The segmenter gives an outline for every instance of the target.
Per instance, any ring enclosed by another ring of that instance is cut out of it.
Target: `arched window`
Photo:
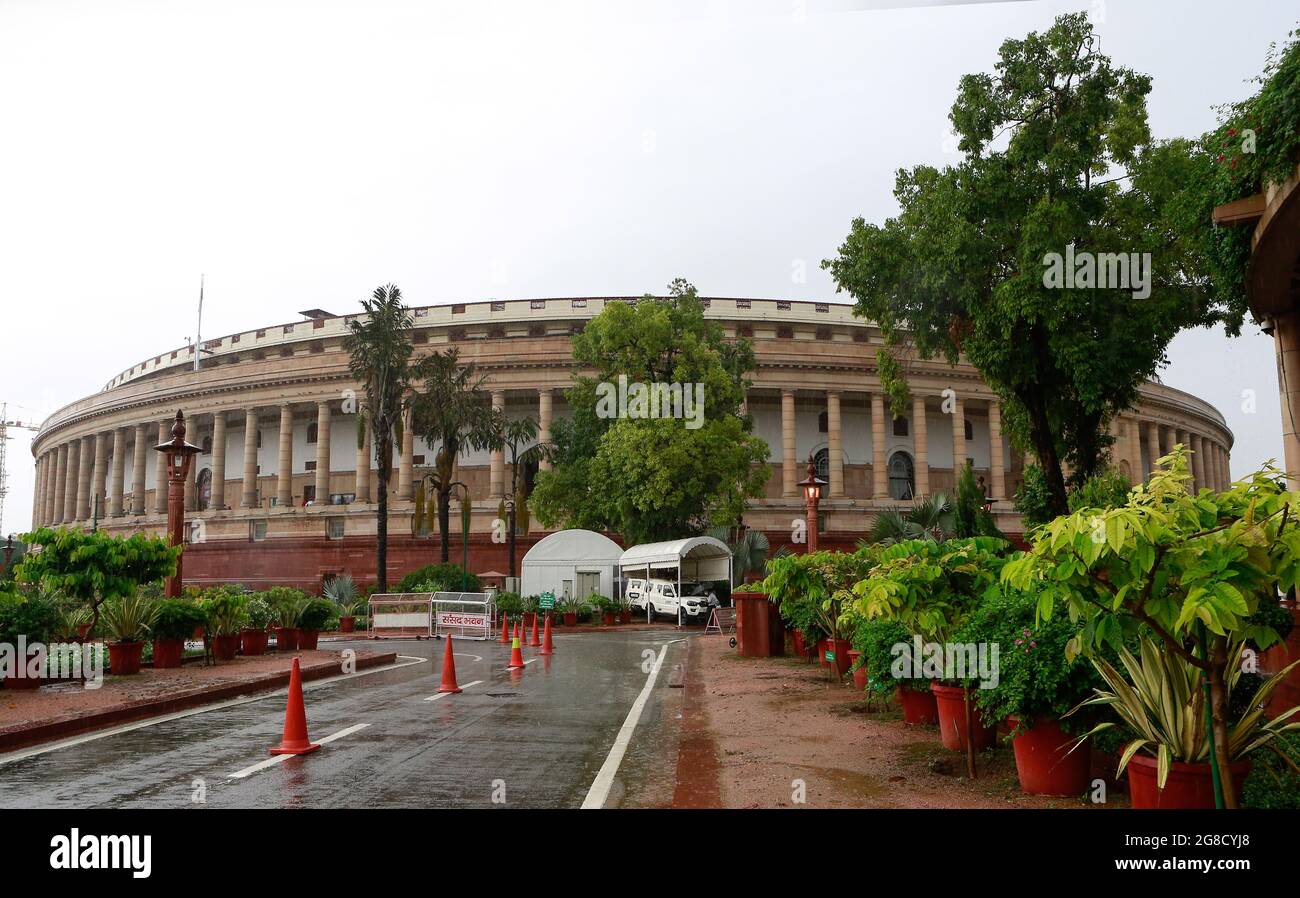
[[[968,419],[964,419],[964,434],[966,440],[972,440],[974,439],[972,422]]]
[[[308,424],[306,440],[307,444],[315,444],[318,440],[318,424],[314,422]]]
[[[816,476],[825,481],[827,485],[823,487],[823,496],[829,495],[830,474],[829,473],[829,448],[823,448],[814,454],[814,467],[816,472]]]
[[[203,438],[201,446],[202,454],[208,455],[212,453],[213,445],[212,436],[208,435]]]
[[[212,489],[212,473],[211,469],[206,468],[199,472],[196,487],[198,510],[206,510],[211,507]]]
[[[889,488],[891,497],[900,500],[913,499],[915,494],[914,467],[911,456],[906,451],[898,451],[890,458],[888,468]]]
[[[823,411],[819,414],[818,421],[818,429],[819,433],[828,433],[828,411]]]
[[[909,435],[909,423],[906,417],[899,416],[893,419],[893,435],[897,437],[905,437]]]

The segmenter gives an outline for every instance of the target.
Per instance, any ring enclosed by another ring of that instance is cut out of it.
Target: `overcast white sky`
[[[1282,41],[1300,14],[1278,0],[1023,2],[889,9],[865,0],[690,2],[380,2],[0,0],[0,395],[14,417],[38,420],[144,358],[183,344],[193,329],[199,274],[208,276],[204,334],[214,336],[293,319],[312,306],[344,314],[379,283],[395,281],[412,305],[503,297],[641,294],[684,275],[706,294],[833,300],[835,286],[816,264],[834,252],[856,214],[878,222],[894,212],[892,175],[899,166],[956,161],[945,151],[946,117],[962,73],[991,70],[1001,40],[1047,27],[1058,12],[1092,9],[1105,53],[1155,79],[1149,112],[1157,136],[1197,135],[1214,123],[1213,105],[1246,96],[1271,41]],[[1254,331],[1238,340],[1201,330],[1176,339],[1163,380],[1217,404],[1237,436],[1231,465],[1237,475],[1282,452],[1272,341]],[[6,533],[29,525],[33,471],[26,431],[11,431]],[[1255,390],[1255,411],[1243,409],[1244,390]]]

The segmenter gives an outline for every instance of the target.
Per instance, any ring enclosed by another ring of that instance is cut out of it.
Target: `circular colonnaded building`
[[[189,346],[146,359],[115,376],[101,391],[62,408],[45,421],[32,446],[37,470],[33,520],[36,525],[91,527],[93,514],[108,532],[166,531],[165,462],[154,446],[167,439],[177,409],[188,419],[188,441],[202,447],[185,492],[189,535],[185,566],[186,582],[316,587],[336,573],[349,572],[361,583],[375,582],[376,476],[371,447],[358,448],[356,385],[349,376],[343,341],[353,318],[313,310],[303,320],[204,341],[200,371]],[[758,359],[746,403],[757,433],[767,441],[772,472],[764,497],[751,502],[744,523],[767,532],[773,548],[790,542],[792,523],[806,514],[799,488],[811,455],[827,484],[820,510],[821,545],[852,548],[875,512],[954,486],[954,460],[968,459],[983,482],[999,527],[1011,534],[1024,530],[1010,502],[1023,474],[1024,459],[1001,434],[999,401],[971,366],[913,360],[906,364],[913,397],[907,416],[890,417],[874,361],[882,335],[841,303],[716,298],[706,301],[706,315],[721,324],[729,337],[751,339]],[[534,416],[545,441],[554,417],[568,414],[563,392],[572,382],[571,336],[610,302],[637,302],[633,297],[492,301],[413,308],[416,353],[455,346],[486,375],[492,403],[511,417]],[[1148,476],[1153,462],[1178,442],[1191,446],[1197,486],[1226,487],[1232,435],[1216,408],[1186,393],[1151,381],[1141,386],[1139,404],[1116,419],[1113,459],[1128,476]],[[440,558],[436,525],[416,522],[416,485],[437,451],[407,430],[394,463],[389,529],[389,580]],[[458,459],[458,476],[473,497],[470,569],[505,571],[507,548],[492,537],[508,480],[503,452],[470,452]],[[517,558],[546,533],[536,521],[520,522]],[[451,559],[461,560],[459,516],[453,518]]]

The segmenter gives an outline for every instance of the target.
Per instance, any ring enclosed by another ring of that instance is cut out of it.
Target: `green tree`
[[[377,565],[377,588],[380,593],[387,591],[388,498],[394,446],[401,443],[403,422],[412,380],[413,320],[402,300],[400,289],[392,284],[376,288],[370,299],[361,301],[366,314],[351,321],[343,345],[349,356],[349,371],[360,386],[364,399],[364,407],[358,416],[358,446],[364,445],[366,427],[370,429],[378,471]]]
[[[1156,635],[1165,649],[1201,672],[1208,685],[1217,761],[1226,805],[1233,806],[1229,751],[1227,670],[1234,656],[1229,646],[1244,639],[1263,649],[1278,641],[1278,633],[1259,610],[1295,585],[1300,575],[1300,539],[1295,494],[1286,492],[1284,476],[1270,465],[1219,494],[1205,488],[1191,496],[1186,450],[1180,446],[1159,461],[1160,470],[1146,484],[1133,488],[1124,504],[1110,508],[1088,507],[1054,520],[1034,533],[1032,550],[1004,566],[1002,578],[1016,588],[1038,592],[1038,617],[1045,620],[1064,607],[1081,628],[1068,648],[1072,654],[1109,647],[1117,650],[1144,627]]]
[[[461,363],[458,349],[453,347],[444,352],[433,352],[418,363],[416,376],[421,386],[413,400],[413,426],[430,447],[437,446],[434,468],[428,475],[436,495],[440,541],[440,561],[449,563],[450,502],[456,483],[454,479],[456,460],[464,449],[496,448],[498,430],[488,392],[484,388],[487,376],[478,372],[475,363]]]
[[[533,509],[544,524],[617,531],[633,543],[701,533],[713,526],[731,527],[739,521],[747,499],[760,496],[769,474],[767,444],[752,433],[752,421],[740,411],[748,383],[744,375],[756,365],[749,341],[728,342],[720,325],[707,319],[694,287],[679,279],[670,284],[668,298],[645,297],[634,305],[620,302],[609,303],[572,342],[575,368],[596,371],[594,376],[578,376],[566,395],[573,417],[556,422],[549,451],[554,470],[540,473],[532,497]],[[613,408],[610,395],[618,390],[620,375],[631,392],[637,384],[657,386],[681,385],[683,418],[639,416],[631,401],[624,409]]]
[[[37,584],[51,592],[57,591],[88,604],[91,612],[91,632],[98,624],[103,603],[134,596],[141,585],[155,582],[174,575],[183,546],[169,546],[163,537],[139,533],[126,537],[110,535],[101,531],[88,532],[72,528],[62,529],[43,528],[22,537],[25,544],[40,547],[40,551],[27,553],[15,572],[18,582]]]
[[[1100,50],[1085,13],[1060,16],[1049,30],[1003,42],[995,72],[964,76],[950,116],[964,159],[942,170],[924,165],[898,172],[895,193],[902,212],[881,226],[856,219],[836,258],[822,263],[855,299],[857,313],[878,323],[889,345],[911,344],[922,358],[968,359],[1004,402],[1004,426],[1016,445],[1033,450],[1042,468],[1053,514],[1067,513],[1066,464],[1080,483],[1105,463],[1110,417],[1134,403],[1138,386],[1164,363],[1168,342],[1183,328],[1241,319],[1216,301],[1203,273],[1203,254],[1178,236],[1176,224],[1188,201],[1188,186],[1179,176],[1195,165],[1187,142],[1154,143],[1147,124],[1148,77],[1115,65]],[[1136,253],[1150,260],[1147,287],[1136,277],[1122,287],[1062,289],[1052,275],[1054,263],[1082,253]]]

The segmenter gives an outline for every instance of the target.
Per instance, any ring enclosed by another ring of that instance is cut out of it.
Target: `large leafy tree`
[[[1004,402],[1004,424],[1015,444],[1033,450],[1042,468],[1053,514],[1067,513],[1066,465],[1080,483],[1105,464],[1110,417],[1136,400],[1138,386],[1164,365],[1167,344],[1180,329],[1226,320],[1234,328],[1241,314],[1215,302],[1199,244],[1181,239],[1179,224],[1197,199],[1194,173],[1202,166],[1185,141],[1154,142],[1147,126],[1148,76],[1111,64],[1082,13],[1059,17],[1049,30],[1003,43],[995,72],[964,76],[950,114],[964,160],[943,170],[924,165],[898,172],[895,193],[902,211],[879,226],[857,218],[837,257],[822,264],[856,300],[856,312],[877,322],[896,356],[912,351],[924,358],[942,357],[955,364],[963,354]],[[1069,244],[1075,253],[1150,253],[1149,292],[1131,283],[1122,288],[1062,289],[1045,278],[1050,253],[1065,256]],[[893,354],[883,357],[880,368],[895,404],[905,400]]]
[[[447,563],[449,558],[450,503],[456,482],[454,478],[456,460],[464,449],[480,449],[497,447],[498,427],[485,385],[487,378],[471,363],[461,363],[458,349],[453,347],[444,352],[433,352],[418,362],[417,375],[420,387],[413,400],[413,426],[429,446],[438,446],[433,469],[428,475],[437,504],[441,562]]]
[[[349,356],[349,372],[361,387],[365,405],[358,418],[358,445],[364,445],[365,427],[370,429],[378,469],[377,588],[381,593],[387,590],[388,497],[394,447],[401,441],[404,415],[408,404],[413,370],[412,318],[402,299],[400,289],[392,284],[376,288],[370,299],[361,301],[366,314],[354,319],[343,345]]]
[[[712,526],[731,526],[739,521],[747,499],[759,496],[769,474],[766,443],[752,433],[752,422],[740,413],[747,383],[744,375],[756,365],[749,341],[728,342],[720,325],[707,320],[694,287],[679,278],[670,284],[667,298],[645,297],[634,305],[612,302],[573,339],[573,359],[578,370],[596,373],[575,377],[575,386],[566,393],[573,417],[555,423],[550,450],[554,470],[540,473],[532,497],[533,509],[544,524],[617,531],[633,543],[702,533]],[[629,384],[680,384],[694,396],[693,384],[701,384],[703,401],[697,418],[609,416],[602,400],[622,374]]]

